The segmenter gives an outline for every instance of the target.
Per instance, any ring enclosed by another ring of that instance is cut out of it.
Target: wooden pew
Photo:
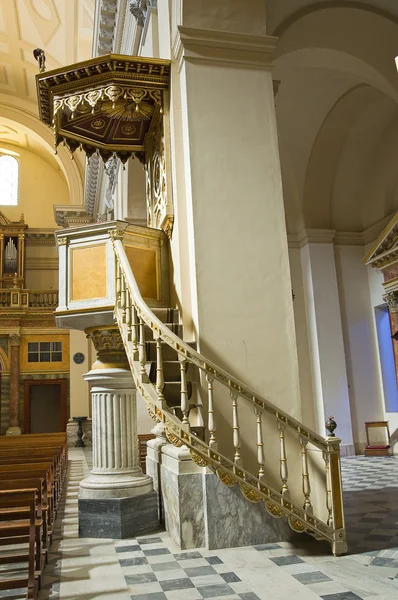
[[[0,590],[28,586],[27,598],[33,598],[40,587],[40,580],[52,534],[54,521],[67,468],[66,433],[40,434],[0,437],[0,546],[28,543],[28,551],[3,554],[0,558],[0,564],[11,564],[26,558],[29,566],[27,578],[7,579],[5,584],[3,578],[0,583]],[[34,498],[34,540],[32,551],[31,511],[32,493]],[[32,552],[33,554],[33,577],[32,574]],[[4,575],[3,568],[0,575]]]
[[[19,542],[27,542],[28,546],[27,560],[28,564],[27,575],[23,577],[7,576],[7,571],[2,570],[2,577],[0,581],[0,590],[17,589],[27,587],[27,599],[35,600],[39,584],[38,578],[41,571],[41,549],[37,547],[37,489],[28,489],[18,490],[0,490],[0,515],[4,518],[0,522],[0,538],[3,545],[14,545]],[[13,565],[12,557],[8,556],[4,561],[9,565]],[[39,573],[36,572],[39,563]]]

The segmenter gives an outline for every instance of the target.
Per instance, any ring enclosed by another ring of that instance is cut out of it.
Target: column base
[[[149,533],[159,529],[158,506],[158,496],[156,492],[152,492],[133,497],[96,499],[79,498],[78,504],[79,516],[79,537],[126,539]]]
[[[93,469],[90,475],[80,482],[79,493],[79,499],[120,499],[148,494],[153,491],[153,482],[150,476],[142,474],[141,469],[137,469],[138,473],[135,476],[132,472],[124,473],[108,474],[95,473]]]
[[[21,428],[19,427],[9,427],[6,431],[6,435],[14,436],[15,435],[21,435]]]

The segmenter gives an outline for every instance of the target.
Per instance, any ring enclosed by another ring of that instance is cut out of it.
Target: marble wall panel
[[[228,487],[221,483],[216,475],[207,473],[203,476],[203,490],[205,501],[206,547],[210,549],[217,549],[287,541],[291,541],[299,535],[291,530],[285,518],[276,519],[269,514],[261,501],[256,504],[251,503],[243,497],[238,485]]]

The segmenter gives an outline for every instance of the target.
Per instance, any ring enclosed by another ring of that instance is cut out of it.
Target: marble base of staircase
[[[147,466],[147,473],[153,475],[154,485],[160,492],[160,505],[161,519],[173,540],[181,550],[203,547],[205,543],[205,533],[203,507],[202,468],[197,466],[191,459],[188,449],[184,446],[178,449],[168,443],[154,448],[157,440],[152,440],[148,443]]]
[[[147,471],[154,478],[154,488],[160,490],[161,520],[177,546],[182,550],[205,547],[209,550],[242,546],[248,546],[285,541],[291,541],[299,535],[291,530],[285,518],[275,519],[267,511],[263,503],[253,504],[243,497],[238,485],[227,487],[220,481],[216,475],[197,465],[191,460],[187,447],[176,448],[169,444],[162,445],[156,440],[152,440],[148,442]]]

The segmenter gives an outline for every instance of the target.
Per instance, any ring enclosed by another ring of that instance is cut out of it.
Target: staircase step
[[[162,357],[164,361],[176,361],[178,360],[176,351],[165,343],[162,341]],[[152,340],[146,342],[146,347],[147,361],[151,362],[156,360],[156,342]]]
[[[163,393],[165,397],[168,406],[179,406],[181,401],[181,384],[178,380],[178,382],[166,382],[164,388]],[[187,383],[188,400],[192,394],[192,385],[189,381]]]
[[[180,381],[180,364],[178,360],[168,361],[163,359],[163,374],[165,382],[176,382]],[[149,377],[151,381],[154,382],[156,381],[156,362],[154,361],[150,363]],[[190,366],[188,362],[187,367]]]
[[[182,338],[183,336],[183,328],[182,324],[174,323],[165,323],[169,329],[179,337]],[[153,340],[153,333],[150,327],[146,325],[145,326],[145,341],[149,341]]]
[[[156,317],[164,323],[179,323],[179,310],[172,308],[152,308],[152,312],[154,313]]]

